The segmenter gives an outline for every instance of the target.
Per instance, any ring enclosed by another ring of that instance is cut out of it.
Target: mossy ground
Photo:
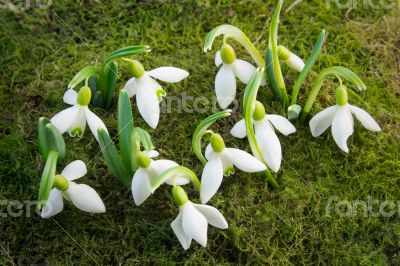
[[[339,9],[333,4],[328,10],[325,1],[301,2],[289,12],[283,11],[280,29],[280,43],[287,45],[297,36],[290,48],[304,58],[308,56],[320,30],[325,27],[328,35],[323,51],[301,91],[299,102],[303,104],[317,72],[328,66],[343,65],[358,73],[369,88],[360,95],[350,94],[350,102],[367,110],[382,126],[382,134],[368,132],[357,123],[355,132],[349,140],[350,154],[341,153],[328,132],[314,139],[306,125],[298,125],[296,134],[286,137],[280,136],[285,160],[277,177],[282,189],[277,191],[269,189],[263,176],[258,174],[249,175],[239,172],[223,181],[222,188],[210,203],[223,213],[230,226],[228,230],[220,230],[210,227],[208,247],[203,249],[195,242],[187,252],[182,249],[170,227],[170,222],[176,217],[178,210],[172,200],[169,188],[164,186],[140,207],[134,206],[130,190],[122,186],[107,170],[97,143],[88,130],[83,138],[66,138],[68,154],[64,163],[78,158],[88,163],[89,174],[81,180],[97,190],[106,204],[107,213],[98,215],[84,213],[69,205],[53,219],[43,220],[36,216],[0,218],[0,264],[71,264],[94,265],[95,261],[102,265],[154,264],[188,264],[353,265],[400,265],[400,236],[399,213],[391,216],[363,217],[361,209],[355,217],[341,217],[332,210],[330,218],[325,212],[331,196],[338,200],[398,200],[400,196],[399,145],[400,20],[398,9],[374,9],[359,5],[353,10]],[[66,107],[61,99],[68,82],[79,69],[98,60],[93,51],[102,56],[120,47],[133,44],[149,44],[153,52],[139,58],[148,69],[165,65],[171,65],[187,69],[192,75],[178,84],[165,84],[165,89],[171,97],[181,95],[214,97],[214,78],[217,70],[214,64],[214,52],[220,44],[219,39],[211,53],[202,53],[203,39],[209,30],[225,22],[240,27],[262,51],[267,47],[268,26],[275,1],[149,1],[135,3],[86,1],[53,2],[49,9],[31,8],[25,11],[0,9],[0,115],[0,200],[34,200],[37,196],[40,177],[44,165],[37,150],[37,121],[40,116],[50,117]],[[174,106],[169,113],[163,113],[157,130],[149,130],[162,157],[175,160],[201,174],[202,166],[191,151],[191,137],[197,123],[210,113],[178,113]],[[213,128],[224,135],[227,145],[248,149],[247,142],[233,139],[227,132],[241,116],[238,112]],[[334,102],[334,80],[326,82],[313,109],[313,114]],[[110,110],[95,110],[104,120],[112,135],[116,134],[116,97]],[[273,101],[269,90],[262,89],[259,97],[266,105],[267,112],[282,113],[280,106]],[[297,75],[289,71],[286,77],[289,90]],[[117,89],[121,89],[128,76],[122,70]],[[232,42],[240,58],[250,58]],[[137,116],[134,123],[147,129],[141,117]],[[71,30],[75,31],[94,51],[89,50]],[[199,195],[190,188],[190,197],[196,201]],[[238,88],[240,98],[244,87],[242,83]],[[285,9],[294,1],[286,1]],[[138,108],[133,104],[135,115]]]

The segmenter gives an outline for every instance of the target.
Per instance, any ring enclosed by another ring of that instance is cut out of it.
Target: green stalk
[[[40,183],[38,199],[39,203],[38,204],[38,209],[40,210],[45,206],[45,202],[47,201],[53,186],[55,175],[58,157],[58,153],[55,151],[49,151],[46,162],[45,166]]]
[[[231,25],[225,24],[226,25],[221,25],[215,28],[206,35],[204,45],[204,53],[211,49],[212,45],[216,37],[223,34],[227,38],[231,38],[235,40],[241,44],[260,67],[265,67],[265,62],[262,56],[254,46],[247,36],[239,29]]]
[[[207,129],[216,121],[220,119],[231,115],[231,110],[228,109],[218,113],[216,113],[212,115],[201,121],[199,125],[197,127],[193,135],[192,142],[192,147],[193,151],[198,159],[204,164],[208,162],[202,153],[201,148],[201,140]]]
[[[276,81],[277,85],[281,92],[285,105],[285,106],[289,106],[289,99],[287,94],[285,85],[281,70],[278,51],[278,34],[279,18],[283,2],[283,0],[279,0],[278,5],[277,5],[273,14],[270,26],[269,39],[269,47],[272,53],[273,66]]]
[[[302,71],[294,84],[291,99],[291,105],[292,105],[296,104],[297,100],[298,93],[305,79],[309,73],[317,58],[323,46],[325,39],[325,30],[322,30],[319,36],[305,65]]]
[[[167,180],[171,178],[180,177],[184,177],[189,179],[193,184],[198,191],[200,191],[201,184],[196,175],[193,171],[185,167],[181,166],[177,166],[167,170],[162,173],[152,182],[151,187],[152,192],[153,192]]]
[[[352,71],[344,67],[339,66],[330,67],[325,69],[320,72],[318,76],[313,85],[305,105],[300,117],[300,122],[304,122],[313,105],[314,102],[321,88],[323,83],[328,76],[331,75],[342,77],[350,82],[360,91],[365,90],[366,87],[362,80]]]

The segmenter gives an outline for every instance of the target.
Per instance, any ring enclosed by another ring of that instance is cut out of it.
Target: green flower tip
[[[86,106],[90,103],[91,97],[91,88],[90,90],[89,86],[83,86],[80,90],[78,94],[77,101],[78,104],[82,106]]]
[[[336,89],[336,103],[341,106],[345,106],[348,102],[348,95],[346,86],[342,85]]]
[[[210,140],[211,145],[213,150],[218,153],[223,151],[222,150],[224,149],[225,145],[223,140],[220,134],[215,133],[211,135]]]
[[[221,47],[220,51],[221,53],[221,58],[224,64],[233,64],[236,59],[235,51],[234,50],[231,45],[227,44],[223,44]]]
[[[279,45],[278,48],[278,54],[280,58],[286,61],[287,60],[290,58],[290,54],[291,54],[289,50],[285,47],[281,45]]]
[[[258,121],[262,120],[265,116],[265,110],[264,106],[261,102],[257,101],[256,100],[255,107],[253,115],[254,120]]]
[[[144,168],[150,167],[149,166],[151,161],[149,157],[144,153],[142,152],[138,152],[137,157],[137,162],[139,166],[139,167]]]
[[[131,75],[136,78],[141,78],[144,74],[144,68],[142,64],[139,61],[135,60],[129,60],[128,63],[127,69],[130,75]]]
[[[175,202],[178,206],[182,206],[183,205],[187,202],[188,202],[188,197],[184,189],[180,186],[174,186],[172,189],[172,194]]]
[[[57,188],[58,190],[63,191],[67,190],[69,186],[69,181],[64,177],[60,175],[55,175],[54,184],[53,182],[53,187]]]

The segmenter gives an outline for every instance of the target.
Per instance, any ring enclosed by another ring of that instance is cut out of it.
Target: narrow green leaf
[[[201,140],[207,129],[216,121],[220,119],[225,117],[230,116],[232,111],[228,109],[212,115],[201,121],[199,125],[197,127],[193,135],[192,142],[192,147],[193,151],[199,160],[204,164],[208,161],[206,159],[203,155],[201,149]]]
[[[68,85],[68,89],[72,89],[79,84],[88,77],[93,76],[98,76],[97,68],[93,66],[87,66],[78,72],[72,79]]]
[[[126,169],[129,169],[131,176],[133,173],[131,165],[131,136],[133,128],[133,120],[131,104],[128,94],[125,89],[122,89],[119,94],[118,105],[118,130],[119,144],[122,158],[125,165]]]
[[[150,134],[145,130],[139,127],[135,127],[134,130],[136,132],[138,132],[140,140],[140,142],[142,145],[144,149],[144,150],[149,151],[155,148],[152,142]]]
[[[120,59],[118,58],[129,56],[141,54],[150,52],[152,50],[148,47],[150,46],[142,45],[144,46],[136,47],[132,48],[121,51],[116,51],[116,52],[111,54],[104,59],[103,64],[107,64],[113,61],[113,60]]]
[[[106,59],[110,57],[112,57],[118,54],[120,54],[124,52],[130,51],[138,49],[150,49],[150,47],[146,45],[130,45],[132,46],[128,46],[115,50],[108,55],[107,54]]]
[[[117,62],[114,61],[107,65],[111,69],[109,69],[107,77],[107,87],[105,99],[106,108],[108,108],[110,106],[115,90],[117,82],[118,76],[118,66]]]
[[[297,99],[298,93],[305,79],[309,73],[316,60],[322,49],[325,39],[325,30],[322,30],[317,40],[307,61],[302,71],[296,81],[293,87],[291,99],[291,105],[295,105],[297,101]]]
[[[50,120],[44,117],[40,117],[38,125],[38,139],[39,151],[43,159],[43,160],[47,160],[48,154],[50,151],[54,151],[58,152],[58,156],[61,160],[66,156],[66,151],[65,142],[61,134],[57,128],[53,125],[52,125]]]
[[[271,90],[275,98],[282,102],[282,104],[284,103],[283,100],[281,93],[277,85],[274,72],[274,67],[273,63],[272,52],[270,48],[267,48],[266,57],[266,77],[271,88]]]
[[[58,155],[58,153],[54,151],[49,151],[46,162],[45,167],[43,171],[42,176],[40,183],[38,199],[39,203],[38,204],[38,209],[40,210],[45,206],[45,202],[47,201],[50,194],[50,192],[53,186],[56,170]]]
[[[119,178],[122,183],[126,186],[130,186],[132,177],[129,173],[122,161],[121,157],[118,153],[114,144],[112,140],[108,134],[104,129],[98,129],[99,142],[102,153],[108,167],[113,175]]]
[[[167,170],[162,173],[152,182],[151,187],[152,192],[153,192],[167,180],[172,178],[172,180],[176,177],[182,177],[187,178],[192,182],[196,189],[200,192],[201,184],[196,175],[193,171],[188,168],[181,166],[177,166]]]
[[[43,159],[43,160],[47,160],[47,156],[49,151],[47,143],[46,132],[46,124],[51,123],[49,119],[45,117],[41,117],[39,118],[38,127],[38,143],[39,151]]]

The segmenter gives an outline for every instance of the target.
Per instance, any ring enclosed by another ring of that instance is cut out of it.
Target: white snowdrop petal
[[[222,109],[226,109],[232,102],[235,98],[236,92],[236,83],[234,74],[232,68],[232,66],[224,64],[218,72],[215,79],[215,87],[217,99],[219,105]]]
[[[138,85],[138,89],[136,98],[137,100],[137,104],[139,111],[143,118],[151,128],[156,128],[158,124],[160,113],[159,103],[158,98],[155,92],[151,87],[151,86],[144,81],[141,81]]]
[[[153,158],[154,158],[159,156],[159,152],[158,152],[155,150],[151,150],[149,151],[144,151],[142,152],[148,156],[148,157]]]
[[[208,224],[207,220],[194,206],[192,202],[189,201],[182,206],[181,205],[182,219],[182,227],[185,234],[186,235],[191,238],[198,242],[198,243],[204,247],[207,245],[207,234]]]
[[[164,172],[170,169],[179,165],[175,162],[170,160],[156,160],[158,161],[153,161],[150,167],[154,170],[157,176],[161,175]],[[180,177],[178,176],[173,179],[171,178],[167,180],[166,181],[167,184],[172,185],[185,185],[191,182],[190,181],[190,180],[184,177]]]
[[[355,106],[349,105],[352,112],[365,128],[372,131],[377,131],[377,132],[381,131],[381,129],[379,125],[377,123],[371,116],[371,115],[364,110],[360,108]]]
[[[87,122],[92,133],[98,142],[98,129],[104,129],[108,134],[108,131],[103,121],[95,114],[88,108],[86,108],[86,112]]]
[[[137,91],[137,83],[135,78],[133,77],[127,81],[124,87],[124,88],[127,92],[129,97],[134,97],[132,96],[136,95]]]
[[[209,160],[204,167],[202,174],[201,180],[200,199],[203,204],[209,201],[215,194],[220,186],[222,182],[223,176],[223,172],[222,163],[220,158],[218,154],[213,154]]]
[[[288,67],[298,72],[301,72],[303,69],[305,65],[302,59],[296,55],[292,53],[290,53],[290,57],[286,60],[286,65],[287,63]]]
[[[282,116],[276,115],[266,115],[266,118],[274,127],[276,129],[283,134],[287,136],[288,135],[293,133],[297,130],[296,129],[290,121],[286,118]]]
[[[247,84],[251,77],[254,73],[256,70],[256,69],[253,65],[248,62],[243,60],[237,59],[234,63],[236,74],[240,81],[246,84]]]
[[[57,214],[62,211],[64,206],[61,192],[58,189],[54,188],[50,191],[49,197],[45,205],[45,206],[41,212],[40,216],[43,218],[48,218]]]
[[[159,80],[161,80],[165,82],[169,82],[171,83],[178,82],[184,79],[184,78],[188,77],[189,73],[185,70],[179,68],[173,67],[160,67],[158,68],[157,68],[147,72],[148,75]]]
[[[171,223],[171,227],[183,248],[186,250],[190,247],[192,239],[185,234],[182,227],[182,214],[180,211],[176,219]]]
[[[68,104],[72,105],[76,105],[77,104],[77,100],[78,94],[75,90],[71,89],[69,89],[64,93],[63,97],[63,101]]]
[[[309,124],[311,132],[313,136],[313,137],[317,137],[321,135],[332,123],[332,121],[336,111],[336,106],[332,106],[325,109],[317,114],[310,120]]]
[[[218,51],[217,52],[215,55],[215,64],[217,67],[221,65],[222,63],[221,53],[222,52]]]
[[[236,167],[245,172],[253,173],[254,172],[258,172],[266,170],[266,166],[260,161],[256,158],[248,153],[239,149],[233,148],[225,148],[225,153]]]
[[[345,152],[347,153],[349,150],[347,146],[347,139],[352,135],[353,131],[353,119],[350,110],[348,106],[338,106],[334,117],[332,123],[332,134],[334,139],[336,143],[339,147],[341,149]]]
[[[255,131],[256,139],[263,157],[263,158],[271,170],[275,172],[278,172],[280,168],[282,158],[282,154],[281,147],[279,140],[272,128],[268,125],[269,121],[263,121],[263,122],[255,124]]]
[[[144,202],[151,194],[151,181],[149,176],[148,175],[146,170],[142,168],[139,168],[135,173],[132,180],[132,185],[131,187],[134,200],[135,204],[138,206]]]
[[[58,113],[50,120],[53,125],[61,132],[61,134],[67,131],[76,121],[79,110],[79,106],[72,106]]]
[[[213,150],[211,145],[210,143],[206,146],[205,153],[205,157],[208,161],[211,156],[213,152]]]
[[[88,185],[84,184],[77,184],[70,182],[68,189],[64,192],[76,207],[81,210],[86,212],[95,213],[105,213],[105,207],[103,202],[96,191]]]
[[[61,173],[61,175],[71,181],[74,180],[75,180],[83,176],[87,173],[87,169],[85,164],[83,161],[79,160],[75,160],[67,165],[63,170]]]
[[[246,129],[245,120],[243,119],[239,121],[238,121],[231,130],[230,133],[233,136],[237,138],[242,138],[246,137],[247,134]]]
[[[194,205],[206,218],[209,224],[215,227],[222,229],[227,229],[228,227],[228,223],[220,212],[220,211],[215,208],[211,206],[198,204],[194,204]]]

